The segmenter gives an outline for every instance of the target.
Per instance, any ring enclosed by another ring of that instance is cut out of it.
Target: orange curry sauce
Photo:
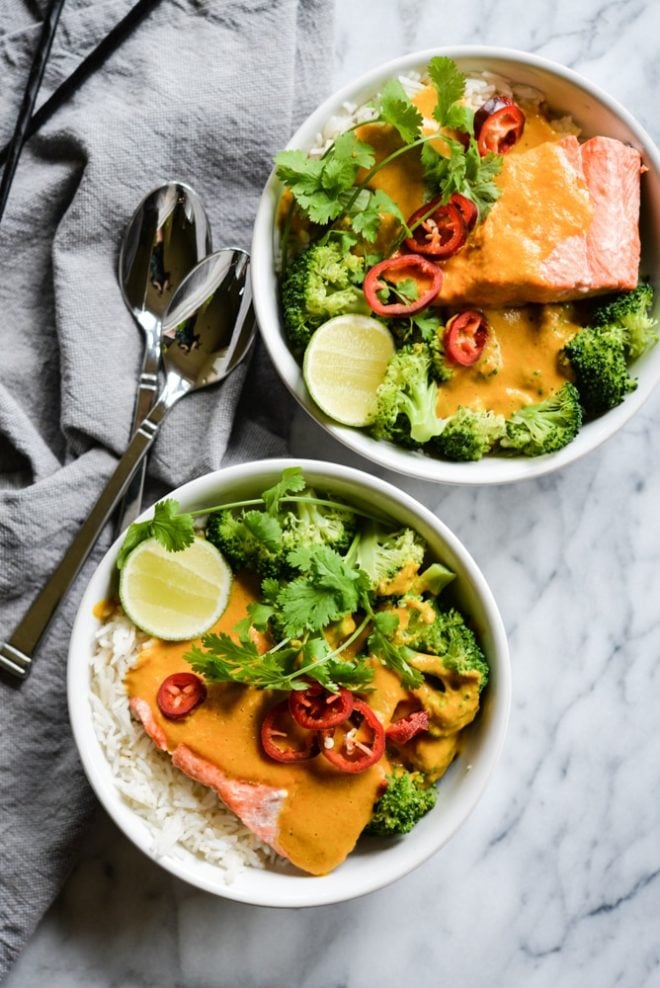
[[[269,786],[287,791],[278,820],[278,845],[296,866],[313,875],[325,874],[339,865],[351,851],[371,816],[374,803],[382,791],[392,761],[386,756],[361,774],[343,774],[320,755],[303,763],[285,764],[272,761],[261,751],[260,728],[266,711],[284,695],[235,684],[209,684],[207,699],[183,720],[167,720],[157,707],[156,696],[162,681],[172,673],[191,670],[184,657],[192,642],[150,641],[124,680],[129,698],[141,698],[148,703],[155,722],[164,733],[170,754],[181,743],[219,769],[230,779]],[[405,759],[410,767],[423,769],[435,780],[445,771],[457,753],[460,729],[475,716],[478,706],[478,677],[448,677],[447,694],[433,689],[427,697],[436,704],[436,736],[408,743]],[[364,695],[386,727],[399,707],[416,699],[401,686],[398,677],[374,661],[373,692]],[[255,589],[248,579],[237,577],[233,582],[228,607],[213,630],[231,632],[245,615],[248,603],[255,599]],[[434,663],[433,673],[443,673],[437,659],[426,658]]]
[[[503,284],[515,283],[524,274],[533,275],[531,267],[545,258],[532,258],[518,247],[520,229],[549,221],[545,211],[538,209],[546,190],[551,190],[555,199],[565,202],[565,208],[553,215],[547,241],[551,244],[581,231],[590,221],[591,210],[587,187],[575,189],[574,175],[557,165],[556,143],[566,137],[566,130],[555,127],[535,103],[520,103],[526,117],[524,135],[504,158],[502,171],[496,180],[503,193],[498,203],[506,205],[506,215],[498,225],[478,224],[464,248],[441,265],[445,273],[444,287],[459,295],[462,285],[476,265],[496,269]],[[508,417],[520,407],[542,401],[561,387],[571,373],[559,360],[559,354],[566,342],[581,328],[579,304],[538,304],[498,309],[496,296],[489,303],[476,306],[484,311],[489,324],[489,341],[482,358],[470,367],[453,366],[453,379],[439,388],[438,417],[449,417],[460,405],[490,410]],[[414,152],[400,156],[377,172],[370,184],[387,192],[408,217],[428,199],[419,158]],[[396,131],[381,124],[366,124],[355,133],[374,147],[377,163],[401,145]],[[429,86],[411,98],[430,124],[423,129],[428,134],[435,128],[432,117],[436,97],[434,88]],[[398,231],[397,222],[384,220],[377,246],[384,250]],[[522,183],[517,180],[517,160],[536,172]],[[519,156],[536,148],[534,155]]]

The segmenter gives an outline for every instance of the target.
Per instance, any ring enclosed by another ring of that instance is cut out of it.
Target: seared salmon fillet
[[[451,305],[473,305],[497,307],[568,301],[610,291],[632,289],[637,285],[640,253],[639,218],[641,157],[638,151],[611,138],[595,137],[581,145],[573,135],[557,141],[542,143],[528,150],[507,157],[499,182],[502,194],[483,223],[476,230],[466,247],[443,265],[444,279],[438,302]]]

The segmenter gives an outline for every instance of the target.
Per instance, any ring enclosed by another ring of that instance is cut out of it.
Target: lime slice
[[[394,353],[394,343],[389,330],[381,323],[369,317],[353,314],[345,314],[331,319],[321,325],[313,334],[305,352],[303,366],[303,377],[310,395],[321,410],[338,423],[356,427],[366,426],[374,420],[376,409],[376,392],[384,377],[387,366]]]
[[[152,538],[139,544],[129,555],[121,572],[119,587],[120,600],[126,614],[140,629],[153,636],[168,640],[185,640],[197,637],[210,629],[226,608],[230,592],[232,576],[231,571],[220,552],[209,542],[197,537],[188,548],[178,552],[167,551],[156,539]]]

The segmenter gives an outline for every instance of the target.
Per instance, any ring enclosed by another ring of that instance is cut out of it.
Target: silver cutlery
[[[158,375],[160,364],[162,319],[173,293],[184,278],[201,259],[211,252],[211,235],[207,217],[200,198],[192,188],[181,182],[168,182],[148,194],[138,206],[127,227],[120,251],[118,277],[125,302],[144,335],[144,350],[131,436],[151,409],[158,387]],[[145,458],[128,488],[119,509],[115,530],[116,536],[135,519],[141,510],[146,464]]]
[[[249,276],[249,255],[240,249],[226,248],[202,260],[182,282],[174,294],[163,319],[165,383],[152,409],[141,423],[92,510],[60,563],[24,616],[9,641],[0,646],[0,668],[20,679],[25,679],[31,667],[33,653],[54,614],[154,440],[167,413],[185,395],[221,381],[229,375],[249,352],[256,330]]]

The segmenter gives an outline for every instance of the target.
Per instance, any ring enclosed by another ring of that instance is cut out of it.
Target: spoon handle
[[[165,416],[174,403],[189,389],[179,384],[178,388],[166,385],[161,395],[148,416],[143,420],[87,519],[83,524],[63,558],[7,642],[0,646],[0,667],[17,678],[24,679],[30,670],[33,652],[69,588],[91,551],[118,502],[154,440]]]
[[[143,361],[135,407],[131,436],[136,433],[142,421],[149,415],[158,389],[158,374],[160,359],[160,347],[159,338],[148,342],[144,350]],[[115,539],[140,514],[146,470],[146,458],[145,456],[127,488],[118,510],[114,531]]]

